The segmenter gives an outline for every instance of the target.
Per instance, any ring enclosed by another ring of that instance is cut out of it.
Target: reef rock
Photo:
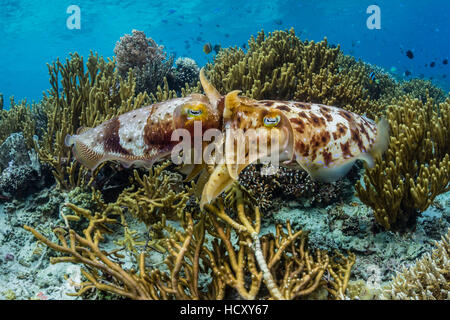
[[[24,197],[43,186],[43,181],[40,166],[37,155],[34,150],[27,150],[26,141],[22,133],[12,133],[0,146],[0,167],[3,169],[0,175],[0,195],[7,198],[15,197],[16,198]]]

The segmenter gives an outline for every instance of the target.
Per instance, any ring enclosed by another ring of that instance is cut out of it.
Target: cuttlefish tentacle
[[[374,158],[381,156],[388,147],[389,139],[389,126],[386,120],[382,119],[377,123],[363,116],[335,107],[318,104],[287,101],[279,101],[265,100],[259,101],[237,96],[238,92],[230,92],[225,99],[224,118],[225,140],[229,145],[225,147],[225,164],[215,170],[211,176],[211,180],[206,183],[202,196],[202,205],[209,203],[237,179],[240,172],[248,165],[264,158],[276,156],[280,164],[305,170],[315,180],[329,182],[334,181],[342,177],[349,171],[356,160],[364,160],[370,168],[374,165]],[[236,139],[236,134],[232,129],[241,129],[245,133],[252,130],[256,133],[256,138],[250,139]],[[248,152],[261,142],[265,142],[268,147],[262,151],[254,152]],[[237,156],[243,149],[245,157],[243,163],[237,162]]]
[[[222,125],[223,101],[222,97],[218,92],[207,80],[202,69],[200,75],[201,82],[205,90],[206,96],[201,94],[192,94],[186,97],[173,99],[134,110],[109,120],[94,128],[83,128],[78,130],[76,134],[66,136],[65,141],[66,146],[72,146],[74,157],[87,168],[93,170],[103,162],[113,160],[118,161],[127,168],[131,165],[149,167],[157,160],[167,157],[178,142],[172,140],[172,135],[176,129],[184,129],[189,131],[191,139],[195,138],[194,122],[201,121],[201,134],[211,128],[221,129]],[[203,164],[191,166],[187,173],[189,178],[192,178],[202,170]]]

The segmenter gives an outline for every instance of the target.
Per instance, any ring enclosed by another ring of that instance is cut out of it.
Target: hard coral
[[[352,194],[352,186],[357,175],[356,170],[352,170],[348,176],[332,183],[325,183],[313,181],[305,171],[301,170],[296,170],[283,167],[279,167],[273,174],[263,174],[263,165],[250,165],[240,173],[239,180],[240,184],[252,193],[257,200],[262,210],[268,211],[277,205],[277,200],[294,200],[304,205],[325,206],[344,199]]]
[[[58,60],[52,64],[48,66],[50,77],[50,83],[52,87],[44,96],[41,106],[41,112],[45,113],[47,121],[45,132],[35,147],[41,161],[49,165],[53,170],[53,174],[60,187],[66,189],[88,183],[90,178],[86,178],[86,171],[73,161],[70,149],[65,146],[64,139],[67,134],[73,134],[79,127],[93,127],[104,121],[122,113],[138,108],[149,102],[149,97],[144,94],[135,95],[134,91],[135,85],[133,75],[124,80],[115,69],[115,60],[107,61],[98,55],[90,54],[85,65],[83,57],[75,53],[64,64]]]
[[[406,300],[446,300],[450,299],[450,228],[446,235],[442,237],[441,241],[435,243],[436,247],[431,254],[427,253],[409,269],[404,268],[403,271],[398,273],[394,278],[384,293],[384,298]]]
[[[373,117],[381,112],[382,107],[376,100],[370,99],[369,90],[370,85],[367,70],[358,64],[341,63],[343,55],[339,47],[335,48],[328,46],[327,40],[317,43],[313,41],[302,41],[296,35],[293,29],[288,31],[277,31],[267,34],[261,31],[256,38],[252,37],[248,42],[249,48],[246,53],[242,49],[232,48],[221,50],[215,58],[214,63],[208,65],[210,79],[214,86],[221,92],[229,92],[233,90],[242,90],[244,95],[256,99],[280,99],[321,103],[340,107]]]
[[[377,159],[375,167],[366,171],[363,184],[358,182],[356,186],[357,194],[361,201],[373,208],[377,222],[387,229],[402,231],[413,228],[419,213],[425,210],[430,206],[437,195],[449,191],[450,171],[450,99],[438,105],[429,96],[426,103],[422,103],[420,100],[405,96],[388,108],[386,116],[391,128],[390,144],[382,159]]]
[[[147,38],[144,32],[136,30],[132,30],[132,35],[124,35],[116,44],[114,52],[116,54],[117,66],[120,75],[125,79],[131,69],[136,81],[136,91],[139,92],[155,93],[157,87],[163,85],[164,78],[172,71],[173,57],[166,58],[166,54],[163,50],[163,46],[158,46],[153,39]]]
[[[248,299],[261,298],[290,299],[306,297],[320,288],[327,290],[331,298],[338,299],[344,296],[355,259],[354,255],[344,256],[338,253],[333,258],[323,251],[310,252],[306,245],[306,232],[300,231],[293,232],[288,221],[285,231],[282,225],[277,226],[275,235],[260,236],[261,217],[258,208],[253,206],[247,195],[236,184],[227,196],[226,205],[234,210],[236,217],[228,215],[223,208],[225,204],[221,198],[216,206],[208,205],[208,215],[202,214],[196,222],[190,213],[185,214],[184,221],[180,221],[183,231],[178,231],[168,225],[163,215],[158,223],[158,228],[165,233],[166,239],[162,244],[170,255],[164,260],[165,268],[155,268],[148,264],[149,246],[137,242],[135,233],[124,230],[128,240],[117,242],[117,248],[107,250],[103,245],[103,240],[117,225],[128,229],[122,208],[116,204],[107,205],[99,201],[99,210],[95,212],[67,204],[76,214],[66,218],[71,223],[82,218],[87,219],[90,223],[81,235],[68,225],[68,232],[63,226],[54,230],[59,243],[51,241],[29,226],[24,227],[38,239],[63,255],[51,259],[52,263],[66,262],[81,263],[87,267],[82,272],[87,280],[79,285],[78,296],[96,288],[133,299],[223,299],[231,287],[242,297]],[[122,252],[127,248],[137,256],[134,267],[126,268],[121,260],[125,257]],[[324,272],[329,272],[328,280],[323,279]],[[204,279],[204,283],[200,286],[200,279]],[[212,245],[207,244],[213,237]]]
[[[121,76],[125,77],[128,73],[130,69],[138,68],[141,69],[148,63],[155,60],[160,61],[165,60],[166,56],[163,50],[163,46],[158,46],[153,39],[146,37],[144,31],[132,30],[132,35],[127,34],[120,38],[120,41],[117,42],[114,50],[115,56],[116,54],[117,67]]]
[[[174,87],[176,91],[180,91],[183,86],[184,88],[186,84],[192,87],[196,85],[199,80],[199,74],[200,70],[197,64],[193,59],[185,57],[179,57],[175,62],[175,67],[173,71],[174,79],[175,84]]]

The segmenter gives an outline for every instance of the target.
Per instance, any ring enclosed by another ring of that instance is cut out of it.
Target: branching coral
[[[228,288],[234,288],[240,296],[247,299],[264,298],[287,299],[305,297],[319,288],[328,290],[332,298],[340,298],[344,295],[355,256],[351,254],[347,257],[339,254],[331,259],[326,252],[318,251],[311,253],[306,246],[306,233],[302,231],[293,232],[288,221],[285,232],[281,225],[277,226],[275,235],[259,236],[261,223],[259,211],[239,187],[235,185],[226,198],[225,203],[235,209],[236,218],[225,212],[224,200],[220,199],[216,205],[208,205],[208,215],[202,215],[196,223],[190,213],[185,213],[184,220],[180,222],[184,230],[178,231],[168,225],[163,215],[157,224],[159,229],[165,232],[166,239],[162,246],[167,250],[168,255],[164,262],[166,269],[152,267],[147,260],[149,251],[147,246],[136,251],[137,237],[128,231],[128,241],[117,242],[121,247],[108,250],[102,249],[102,242],[115,226],[126,226],[123,208],[116,203],[107,205],[97,198],[99,210],[95,212],[67,204],[76,214],[64,216],[68,226],[57,228],[54,231],[60,243],[54,243],[29,226],[25,226],[36,238],[58,252],[63,253],[61,257],[52,258],[51,263],[65,262],[82,263],[85,267],[83,274],[87,280],[79,285],[78,296],[94,288],[134,299],[224,299]],[[120,261],[125,256],[120,252],[128,248],[137,256],[136,267],[126,270]],[[70,227],[70,223],[81,218],[87,219],[90,223],[81,235]],[[263,290],[262,282],[269,291]],[[215,239],[209,244],[211,236]]]
[[[276,31],[267,35],[263,32],[259,33],[257,37],[249,40],[249,49],[246,53],[242,49],[232,48],[221,50],[215,59],[214,64],[209,65],[209,78],[220,92],[229,92],[233,90],[242,90],[244,95],[256,99],[280,99],[322,103],[341,107],[361,114],[365,113],[372,117],[381,112],[382,106],[373,99],[369,99],[369,72],[361,64],[351,63],[343,63],[343,56],[339,47],[330,49],[326,39],[320,43],[302,41],[296,36],[294,30],[288,31]]]
[[[429,98],[425,104],[406,95],[389,107],[386,116],[389,122],[391,129],[390,145],[383,159],[378,159],[374,168],[367,170],[364,179],[364,184],[357,183],[356,188],[358,197],[366,204],[372,207],[377,221],[386,229],[403,230],[414,226],[418,214],[427,209],[437,195],[449,191],[450,171],[450,99],[438,105],[434,104],[433,99]]]
[[[384,294],[385,298],[393,299],[432,300],[450,300],[450,228],[447,234],[442,237],[441,241],[435,243],[436,247],[431,254],[427,253],[421,259],[417,261],[415,265],[408,269],[404,268],[402,272],[398,273],[390,283]]]
[[[10,102],[10,110],[3,110],[3,97],[2,95],[0,106],[0,145],[10,134],[15,133],[22,132],[26,140],[27,144],[29,148],[33,146],[33,136],[36,130],[36,124],[32,113],[31,106],[24,100],[17,104],[15,102],[13,97],[11,97]]]
[[[164,170],[171,162],[166,162],[162,164],[149,169],[148,174],[141,177],[135,169],[134,174],[134,180],[136,183],[122,192],[117,200],[117,204],[126,208],[135,217],[149,226],[158,221],[163,214],[170,219],[182,219],[183,215],[183,211],[189,198],[193,193],[193,188],[184,187],[180,186],[182,183],[180,175]]]

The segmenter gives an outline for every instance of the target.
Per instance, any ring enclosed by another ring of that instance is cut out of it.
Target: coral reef
[[[208,76],[215,87],[221,92],[229,92],[233,90],[243,90],[243,95],[257,99],[279,99],[321,103],[340,107],[361,114],[365,113],[372,118],[382,112],[383,106],[369,96],[369,72],[359,64],[353,63],[343,63],[340,48],[330,48],[326,40],[316,43],[312,41],[301,41],[296,35],[292,28],[288,31],[275,31],[266,35],[262,30],[256,38],[252,37],[248,42],[249,49],[246,53],[242,49],[232,48],[221,50],[214,60],[214,64],[209,64],[209,72]]]
[[[434,243],[436,247],[431,254],[427,253],[421,259],[417,261],[415,265],[398,273],[384,293],[384,298],[390,299],[407,300],[450,300],[450,228],[446,235],[442,237],[442,241]]]
[[[344,200],[348,198],[353,194],[352,187],[357,179],[357,170],[353,170],[344,178],[332,183],[324,183],[312,180],[308,174],[304,171],[291,169],[283,167],[279,167],[275,173],[265,174],[263,165],[257,164],[249,166],[240,173],[239,178],[239,183],[249,191],[257,200],[260,207],[265,213],[273,209],[282,206],[285,200],[294,200],[307,206],[326,206],[336,202]]]
[[[35,120],[32,113],[31,106],[24,100],[17,104],[15,102],[13,97],[11,97],[10,102],[10,110],[3,110],[3,97],[2,95],[0,106],[0,143],[2,143],[10,134],[15,133],[22,132],[22,133],[26,140],[27,146],[29,149],[33,144],[33,135],[35,134],[36,126]]]
[[[252,204],[251,199],[236,184],[224,200],[220,199],[216,205],[207,205],[208,215],[203,215],[195,222],[190,213],[186,213],[180,222],[182,228],[179,232],[167,223],[163,214],[159,222],[151,227],[158,228],[165,233],[164,247],[169,254],[164,263],[167,269],[149,267],[148,261],[149,247],[140,242],[134,232],[125,228],[125,237],[118,248],[107,250],[101,247],[108,234],[119,224],[125,226],[125,214],[120,205],[113,203],[107,205],[97,196],[99,210],[95,212],[67,204],[76,214],[66,217],[69,224],[84,218],[90,222],[81,235],[69,226],[56,228],[54,231],[59,241],[53,242],[30,226],[24,226],[39,240],[64,255],[50,259],[52,263],[68,262],[81,263],[86,267],[81,272],[87,280],[79,284],[77,295],[82,295],[94,288],[114,293],[127,298],[137,299],[221,299],[225,297],[227,287],[232,288],[242,297],[248,299],[263,298],[290,299],[304,297],[321,288],[329,292],[330,298],[339,299],[344,296],[355,259],[353,253],[346,257],[339,253],[331,257],[324,251],[311,252],[306,247],[306,234],[302,230],[294,232],[287,221],[286,232],[281,224],[276,227],[276,234],[270,234],[260,237],[261,217],[259,209]],[[125,269],[117,259],[122,259],[126,256],[120,252],[126,249],[133,252],[135,258],[133,267]],[[225,205],[235,211],[236,219],[225,212]],[[324,280],[323,275],[326,271],[329,275],[329,280]],[[267,290],[262,290],[262,282]],[[245,280],[249,276],[250,284]]]
[[[0,176],[0,195],[9,198],[23,198],[32,192],[40,189],[44,186],[45,182],[37,155],[32,148],[29,152],[27,149],[26,140],[22,133],[12,133],[0,146],[0,167],[2,169]]]
[[[126,81],[115,70],[115,60],[108,61],[91,53],[86,64],[86,69],[82,58],[76,52],[63,64],[59,60],[48,66],[50,77],[50,83],[52,87],[44,96],[41,107],[47,118],[47,123],[45,132],[35,147],[41,161],[49,165],[58,184],[61,188],[66,189],[81,185],[87,185],[92,181],[92,177],[88,177],[85,170],[72,160],[71,150],[64,145],[64,139],[67,134],[73,134],[79,127],[92,127],[119,114],[141,107],[150,101],[146,94],[134,94],[135,83],[132,75]]]
[[[403,231],[414,227],[418,214],[430,206],[437,195],[449,191],[450,171],[450,99],[438,105],[429,96],[425,104],[419,100],[406,96],[398,100],[387,109],[386,117],[389,122],[391,130],[390,144],[382,159],[377,159],[375,167],[367,170],[364,176],[364,183],[358,182],[356,186],[357,195],[364,203],[373,208],[376,219],[381,225],[387,229]]]
[[[399,90],[401,90],[403,94],[407,94],[422,101],[425,105],[428,96],[434,99],[435,103],[441,103],[445,101],[446,95],[444,91],[440,88],[433,85],[431,81],[427,80],[419,79],[412,79],[410,80],[401,82],[399,86]]]
[[[116,56],[118,72],[125,79],[131,70],[136,80],[136,91],[141,92],[154,93],[158,86],[162,86],[165,77],[167,77],[172,70],[173,61],[172,57],[167,58],[162,46],[157,45],[153,39],[147,38],[144,32],[136,30],[132,30],[132,35],[127,34],[120,38],[115,47],[114,52]]]
[[[186,84],[190,87],[195,87],[199,80],[199,74],[200,70],[197,64],[193,59],[186,57],[179,57],[175,62],[175,67],[172,72],[174,80],[173,88],[178,92],[184,87],[186,86]]]

